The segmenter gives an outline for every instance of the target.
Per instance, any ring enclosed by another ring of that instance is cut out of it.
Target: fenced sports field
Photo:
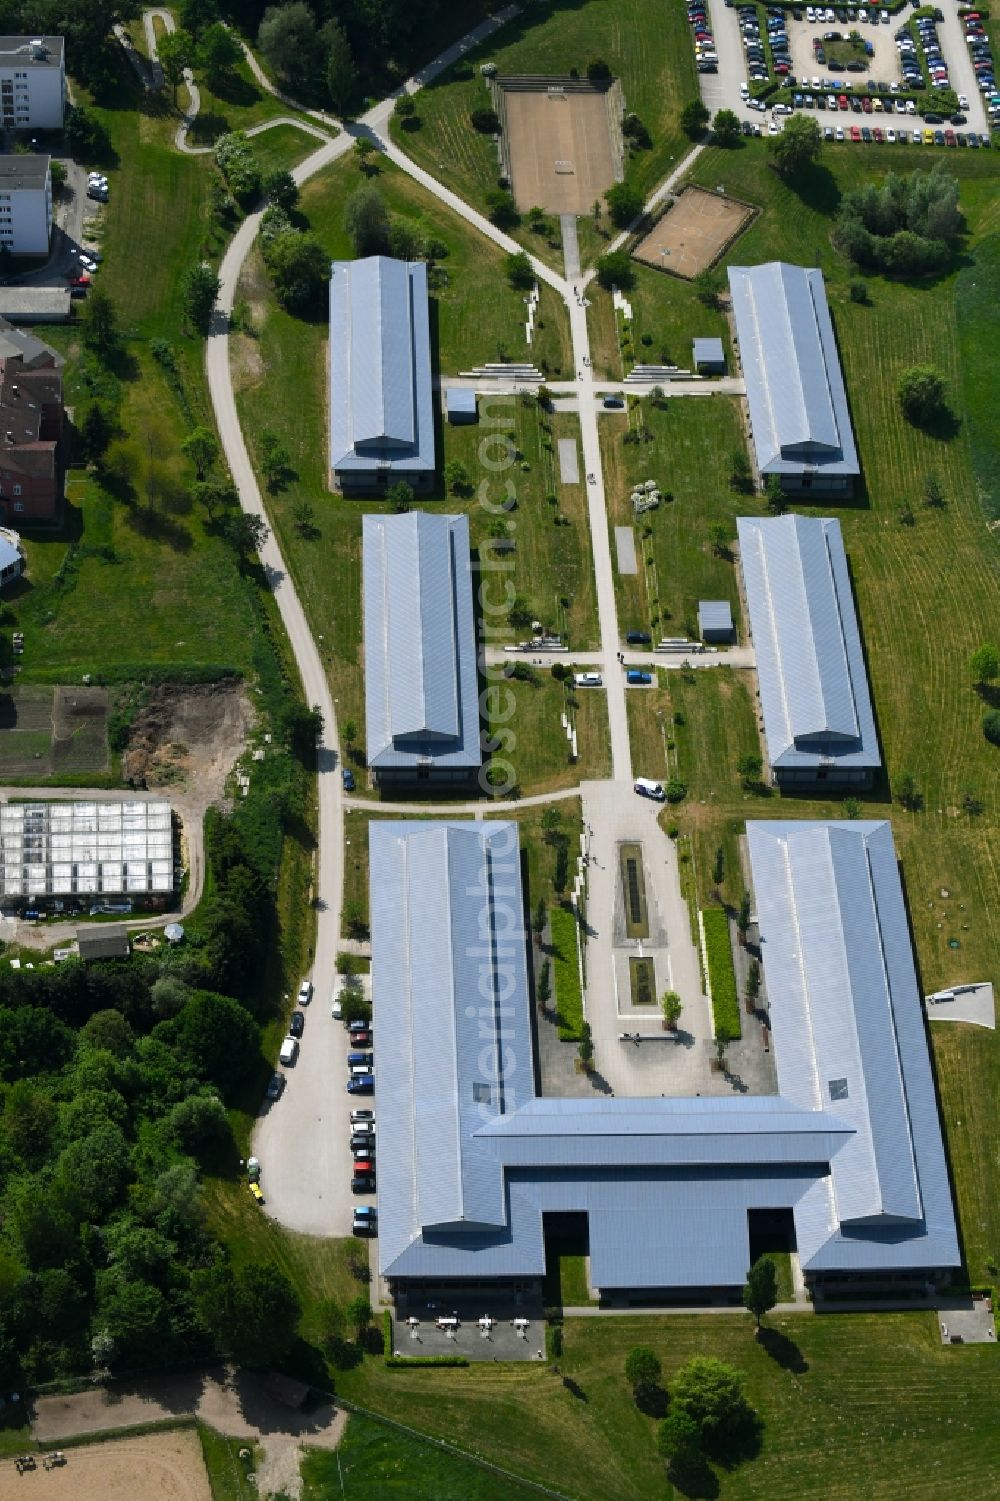
[[[523,213],[537,205],[551,213],[589,214],[593,204],[621,175],[620,91],[617,86],[597,87],[580,80],[549,78],[514,77],[495,80],[494,93],[503,127],[503,151],[515,201]]]
[[[687,187],[635,248],[633,254],[636,259],[688,279],[714,264],[733,240],[740,234],[754,214],[752,206],[726,196],[695,187]]]

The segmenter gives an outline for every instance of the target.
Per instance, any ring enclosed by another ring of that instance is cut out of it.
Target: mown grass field
[[[696,337],[721,337],[731,359],[729,324],[720,308],[708,308],[695,297],[689,282],[633,260],[634,284],[626,294],[632,310],[632,321],[626,325],[613,306],[611,293],[602,289],[595,280],[588,285],[588,325],[591,342],[591,355],[595,371],[605,379],[618,380],[637,363],[671,363],[693,371],[692,340]]]
[[[650,132],[652,147],[635,153],[627,162],[626,177],[645,193],[653,187],[687,146],[678,124],[680,109],[698,94],[690,32],[679,4],[651,10],[644,0],[624,0],[614,7],[601,0],[555,0],[533,12],[530,25],[520,16],[418,94],[419,130],[403,131],[394,126],[394,141],[417,161],[477,207],[483,207],[485,193],[497,185],[498,159],[492,139],[476,132],[470,123],[470,110],[491,107],[487,85],[478,72],[480,64],[489,60],[502,73],[565,74],[576,68],[582,75],[591,59],[604,58],[620,79],[628,110],[637,114]],[[524,229],[517,233],[537,253],[561,266],[561,258]],[[590,231],[580,247],[586,254],[599,248],[602,242]]]
[[[611,770],[610,739],[605,695],[600,691],[569,692],[545,671],[540,671],[536,682],[508,681],[489,690],[491,736],[499,742],[497,757],[512,773],[523,793],[553,791],[578,785],[581,780],[608,777]],[[570,761],[569,741],[560,720],[565,712],[577,729],[578,761]]]
[[[303,1462],[303,1501],[377,1501],[396,1496],[406,1496],[412,1501],[526,1501],[535,1493],[474,1463],[357,1414],[349,1417],[346,1433],[336,1452],[310,1451]]]
[[[255,1501],[257,1494],[256,1486],[249,1478],[253,1461],[249,1464],[239,1459],[240,1451],[249,1448],[246,1440],[225,1437],[203,1424],[198,1424],[198,1432],[205,1464],[214,1501]]]
[[[735,1501],[797,1501],[822,1494],[838,1501],[895,1501],[902,1495],[933,1501],[950,1494],[990,1494],[1000,1455],[1000,1434],[993,1419],[994,1351],[979,1346],[956,1350],[941,1345],[934,1314],[772,1317],[770,1338],[757,1342],[748,1316],[583,1318],[566,1323],[564,1351],[555,1375],[543,1363],[433,1371],[389,1371],[373,1359],[337,1378],[343,1396],[464,1447],[583,1501],[669,1497],[681,1494],[669,1486],[655,1448],[655,1422],[635,1408],[623,1375],[624,1356],[636,1343],[651,1344],[663,1362],[665,1384],[693,1354],[713,1354],[739,1368],[764,1427],[758,1458],[717,1473],[715,1482],[697,1493]]]
[[[711,525],[722,523],[735,538],[735,516],[760,509],[756,498],[738,495],[729,484],[731,452],[745,444],[738,402],[722,395],[683,399],[667,398],[659,409],[648,399],[634,406],[627,416],[604,414],[599,421],[609,525],[634,525],[638,575],[615,575],[622,629],[650,629],[655,640],[664,635],[697,637],[697,606],[700,599],[728,599],[739,630],[740,613],[734,561],[714,554],[709,538]],[[674,499],[636,518],[630,499],[632,487],[651,479]],[[629,428],[649,434],[649,441],[624,443]],[[612,532],[612,557],[616,557]]]

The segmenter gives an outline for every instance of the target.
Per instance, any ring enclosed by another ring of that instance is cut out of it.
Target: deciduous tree
[[[746,1283],[742,1292],[743,1305],[755,1316],[756,1330],[760,1329],[763,1316],[773,1308],[777,1301],[777,1280],[774,1262],[767,1256],[762,1256],[755,1261],[748,1271]]]

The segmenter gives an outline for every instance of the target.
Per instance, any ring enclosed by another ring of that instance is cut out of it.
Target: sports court
[[[753,208],[745,203],[695,187],[687,187],[635,249],[632,254],[639,260],[685,278],[691,278],[713,264],[753,216]]]
[[[552,213],[586,214],[617,178],[609,124],[609,94],[604,91],[571,91],[543,85],[538,88],[504,89],[507,145],[510,162],[512,191],[519,210],[524,212],[537,205]]]

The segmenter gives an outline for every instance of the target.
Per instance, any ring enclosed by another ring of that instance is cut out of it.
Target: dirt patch
[[[110,763],[107,732],[109,700],[107,690],[101,687],[57,687],[54,698],[52,760],[54,770],[63,773],[85,774],[106,772]]]
[[[234,389],[238,393],[260,385],[264,379],[265,367],[258,340],[243,334],[237,334],[230,338],[230,365]]]
[[[708,192],[700,188],[688,187],[633,250],[635,258],[684,278],[692,278],[715,262],[732,241],[740,234],[755,213],[752,206],[721,194]]]
[[[48,1470],[43,1468],[43,1456],[37,1456],[37,1470],[20,1475],[11,1459],[0,1464],[0,1501],[24,1501],[28,1494],[35,1501],[212,1501],[212,1493],[197,1434],[189,1429],[66,1449],[66,1465]]]
[[[505,109],[513,194],[520,211],[539,206],[549,211],[586,214],[616,179],[609,124],[608,103],[606,93],[548,93],[543,86],[540,90],[506,90]]]
[[[253,716],[245,687],[241,682],[228,681],[214,684],[182,685],[162,684],[152,688],[148,703],[140,710],[133,723],[122,760],[123,777],[137,786],[193,792],[203,807],[220,800],[224,794],[226,778],[244,749]]]

